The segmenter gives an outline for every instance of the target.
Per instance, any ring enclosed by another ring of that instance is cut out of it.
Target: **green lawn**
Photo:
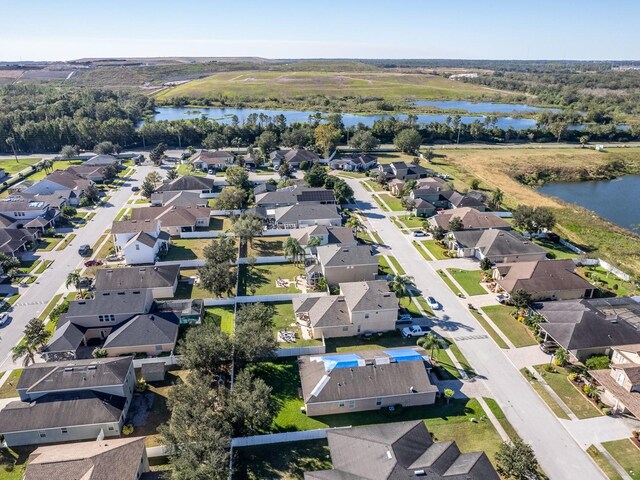
[[[369,188],[373,190],[375,192],[383,192],[385,191],[383,187],[377,182],[372,180],[365,180],[364,183],[369,186]]]
[[[266,295],[292,293],[298,293],[301,291],[295,287],[295,278],[300,275],[304,274],[304,269],[297,265],[288,263],[278,264],[256,265],[252,267],[245,265],[240,265],[240,278],[238,296],[253,295]],[[280,287],[276,286],[276,279],[290,280],[289,287]]]
[[[442,260],[451,258],[445,255],[446,249],[442,248],[440,245],[436,244],[436,240],[427,240],[421,242],[424,247],[434,256],[436,260]]]
[[[412,228],[423,227],[423,223],[426,219],[413,215],[401,215],[396,218],[403,223],[406,228]]]
[[[118,221],[122,219],[122,218],[130,209],[126,207],[124,208],[122,208],[117,214],[114,219],[114,221]]]
[[[294,314],[292,302],[274,302],[265,304],[274,306],[275,311],[273,319],[274,321],[274,335],[277,335],[277,332],[281,330],[295,331],[296,335],[296,342],[283,342],[279,343],[280,348],[294,348],[308,346],[321,346],[323,341],[315,339],[303,339],[301,328],[295,324],[295,314]]]
[[[465,270],[454,268],[448,268],[447,270],[452,276],[461,286],[469,296],[488,294],[487,290],[480,285],[480,281],[482,280],[482,270]]]
[[[601,444],[614,458],[634,480],[640,480],[640,450],[629,440],[624,439],[620,440],[604,442]]]
[[[244,447],[235,449],[237,457],[234,463],[235,470],[233,476],[237,480],[260,480],[269,479],[302,480],[306,471],[330,470],[332,466],[327,440],[323,439],[263,445],[254,447]]]
[[[72,166],[77,166],[83,164],[83,160],[61,160],[57,161],[53,161],[53,165],[51,170],[47,172],[43,170],[39,170],[29,177],[30,180],[40,180],[44,178],[53,171],[58,170],[65,170]]]
[[[217,231],[226,231],[230,229],[232,225],[231,219],[226,216],[214,216],[210,218],[208,230],[207,228],[203,228],[204,230]],[[201,227],[197,227],[198,231]]]
[[[487,333],[494,341],[499,347],[504,349],[508,349],[509,347],[499,334],[495,330],[478,311],[474,310],[470,310],[471,313],[476,319]]]
[[[62,250],[68,246],[73,240],[76,236],[76,234],[74,233],[68,233],[64,238],[59,244],[57,248],[56,247],[56,251]]]
[[[234,305],[225,306],[207,307],[205,311],[205,323],[209,323],[218,326],[223,331],[231,335],[234,329]]]
[[[20,261],[20,265],[19,270],[24,274],[28,274],[32,272],[41,262],[40,258],[27,261],[23,260]]]
[[[406,275],[406,272],[395,257],[391,255],[388,255],[389,262],[391,263],[399,275]]]
[[[536,244],[547,250],[547,257],[553,259],[572,259],[577,258],[580,256],[560,243],[557,243],[545,238],[541,238],[534,240]]]
[[[252,257],[284,256],[283,243],[290,237],[282,236],[277,236],[273,237],[262,237],[254,238],[253,245],[248,247],[248,251],[247,256]]]
[[[36,251],[51,251],[58,246],[59,243],[63,240],[63,236],[57,236],[52,238],[50,237],[41,237],[38,242],[38,247]]]
[[[382,275],[393,275],[394,273],[389,264],[386,257],[382,255],[378,255],[379,273]]]
[[[418,243],[414,240],[413,239],[412,243],[414,247],[417,251],[425,260],[429,262],[433,260],[432,259]]]
[[[597,417],[602,415],[600,411],[577,389],[567,377],[571,373],[568,369],[560,367],[555,367],[558,373],[550,373],[543,370],[544,365],[538,365],[534,367],[540,375],[557,395],[558,395],[570,410],[580,419]]]
[[[104,243],[102,247],[95,255],[96,259],[97,258],[103,259],[110,255],[115,251],[115,247],[113,241],[113,236],[108,234],[104,234],[96,243],[94,247],[94,251],[104,240],[104,236],[108,235],[107,239]]]
[[[472,368],[470,363],[462,353],[459,348],[455,342],[451,342],[449,346],[450,353],[452,353],[468,376],[471,377],[476,375],[474,369]]]
[[[194,176],[204,176],[207,174],[206,173],[199,169],[192,169],[192,166],[189,164],[180,164],[177,169],[180,176],[187,176],[185,175]]]
[[[164,258],[163,261],[187,260],[204,259],[203,251],[205,247],[211,244],[212,239],[207,238],[199,239],[185,239],[177,238],[172,240],[167,254]]]
[[[485,402],[498,421],[505,431],[511,440],[516,440],[514,439],[520,438],[515,429],[508,420],[505,416],[503,411],[497,403],[493,398],[484,397]]]
[[[569,416],[565,412],[554,399],[539,381],[532,377],[526,368],[522,368],[520,372],[527,380],[531,386],[557,417],[562,419],[569,420]]]
[[[5,480],[22,480],[24,476],[24,472],[26,467],[26,463],[31,453],[35,450],[37,446],[26,446],[24,447],[4,448],[0,450],[0,479]],[[6,466],[12,464],[14,467],[12,471],[7,471]]]
[[[400,199],[393,196],[389,194],[383,193],[379,195],[380,199],[386,204],[391,211],[403,211],[405,210]]]
[[[17,397],[19,396],[17,391],[16,386],[21,375],[23,369],[19,368],[20,369],[13,370],[4,384],[0,388],[0,398],[3,399]]]
[[[38,267],[33,273],[37,275],[38,275],[44,272],[53,262],[53,260],[45,260],[45,261],[41,263]]]
[[[396,332],[390,332],[379,335],[373,335],[369,337],[358,336],[354,337],[337,337],[325,339],[326,351],[328,353],[358,351],[371,350],[389,348],[412,346],[416,345],[415,339],[406,339]]]
[[[385,203],[376,195],[374,195],[373,198],[374,200],[379,206],[383,211],[389,211],[389,209]]]
[[[198,284],[193,283],[190,281],[179,281],[175,293],[174,298],[179,299],[196,299],[213,298],[215,295],[208,291],[203,288]],[[224,294],[221,296],[225,297],[228,295]]]
[[[489,317],[493,322],[505,335],[513,344],[516,347],[520,347],[536,345],[537,343],[533,334],[529,328],[511,315],[513,308],[501,305],[483,307],[482,309]]]
[[[54,296],[47,306],[40,314],[38,318],[44,321],[48,317],[50,313],[55,307],[59,301],[63,294],[56,294],[58,295]]]
[[[421,295],[417,297],[404,297],[400,299],[400,306],[403,313],[408,313],[416,318],[424,316],[423,315],[418,307],[414,302],[408,300],[415,298],[427,315],[433,316],[433,312],[429,306],[426,301]]]
[[[446,283],[450,290],[457,295],[462,294],[460,290],[452,281],[443,270],[439,269],[437,272],[442,280]]]
[[[575,270],[593,284],[609,292],[609,294],[619,296],[633,296],[640,293],[631,282],[626,282],[616,277],[616,276],[599,266],[590,266],[586,267],[580,267]]]
[[[608,458],[603,455],[593,444],[587,448],[587,452],[591,457],[594,461],[605,474],[609,480],[623,480],[617,470],[613,467]]]
[[[384,243],[379,235],[376,231],[370,230],[369,232],[375,241],[380,245],[384,245]]]
[[[4,169],[8,174],[16,174],[21,171],[37,163],[42,160],[39,158],[22,158],[17,161],[13,159],[0,160],[0,168]]]
[[[349,178],[366,178],[367,175],[365,173],[359,172],[339,171],[338,170],[337,176]]]

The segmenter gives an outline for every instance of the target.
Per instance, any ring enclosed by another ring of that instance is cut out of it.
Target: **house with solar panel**
[[[409,347],[355,352],[350,353],[303,356],[299,358],[299,365],[304,404],[307,416],[314,416],[391,408],[429,405],[434,403],[439,388],[432,384],[429,377],[430,365],[428,352],[419,347]]]

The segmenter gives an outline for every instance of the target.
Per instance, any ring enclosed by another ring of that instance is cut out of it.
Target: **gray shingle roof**
[[[296,223],[300,221],[311,220],[325,220],[340,219],[340,216],[335,205],[329,205],[313,203],[304,203],[288,206],[275,208],[275,220],[279,223]]]
[[[329,245],[330,244],[347,244],[356,242],[352,229],[347,227],[330,227],[319,225],[293,230],[290,235],[297,239],[301,245],[306,245],[309,241],[310,237],[327,235]]]
[[[351,266],[377,264],[377,258],[372,255],[370,246],[365,245],[351,246],[347,247],[340,245],[325,245],[317,247],[317,255],[320,262],[324,267]]]
[[[164,191],[162,192],[157,192],[152,194],[150,199],[153,204],[158,203],[163,206],[181,206],[185,207],[190,206],[196,206],[200,205],[204,206],[208,206],[208,200],[200,197],[201,194],[197,192],[187,191]]]
[[[511,226],[496,214],[481,212],[471,207],[462,207],[454,209],[442,211],[432,218],[434,222],[445,230],[448,230],[448,226],[449,222],[452,218],[457,217],[461,219],[465,229],[481,229],[496,228],[507,229]]]
[[[67,318],[105,314],[125,314],[129,313],[134,314],[145,313],[146,306],[151,295],[151,291],[147,289],[140,289],[138,290],[126,290],[115,292],[97,292],[93,299],[89,299],[70,302],[69,309],[66,315]]]
[[[574,273],[575,263],[569,259],[564,260],[547,260],[502,264],[495,267],[503,278],[496,280],[499,285],[508,292],[523,289],[532,294],[543,292],[555,291],[584,290],[594,288],[587,280]]]
[[[114,164],[119,163],[118,159],[110,155],[97,155],[84,162],[84,166],[105,166]]]
[[[171,312],[161,312],[157,313],[136,315],[134,318],[123,324],[108,336],[104,344],[104,348],[127,347],[135,347],[175,343],[177,339],[180,320],[178,316]]]
[[[298,315],[306,313],[311,327],[319,328],[348,325],[351,323],[346,303],[343,296],[328,296],[326,297],[314,297],[302,299],[298,298],[294,298],[293,303],[294,312]]]
[[[166,182],[156,190],[158,192],[192,190],[213,190],[215,180],[212,178],[186,175],[186,176],[179,177],[170,182]]]
[[[127,290],[168,287],[173,286],[180,273],[180,265],[168,265],[141,267],[109,268],[101,268],[96,271],[95,287],[96,291]]]
[[[546,254],[545,250],[530,240],[508,231],[492,229],[486,230],[459,231],[453,233],[456,241],[466,248],[477,248],[487,257],[513,255],[536,254]]]
[[[271,204],[286,205],[291,205],[303,202],[328,203],[335,203],[336,199],[332,190],[321,188],[312,188],[296,185],[273,191],[267,191],[256,194],[256,198],[255,202],[258,206]]]
[[[340,289],[351,312],[379,310],[390,310],[398,308],[398,301],[396,295],[389,290],[387,282],[380,280],[376,281],[368,281],[341,283]]]
[[[121,234],[142,232],[153,233],[157,232],[159,220],[125,220],[115,221],[112,223],[111,232],[113,234]]]

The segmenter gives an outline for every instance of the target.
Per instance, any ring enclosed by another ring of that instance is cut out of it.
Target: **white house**
[[[161,230],[161,222],[158,220],[143,220],[143,221],[131,220],[113,222],[112,229],[114,244],[116,251],[124,254],[125,262],[129,265],[146,264],[153,264],[162,249],[168,248],[170,236]]]

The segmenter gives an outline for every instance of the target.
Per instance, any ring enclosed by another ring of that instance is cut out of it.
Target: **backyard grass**
[[[527,380],[531,386],[557,417],[561,419],[569,420],[568,416],[565,412],[539,381],[532,377],[532,375],[528,372],[527,368],[523,368],[519,371]]]
[[[267,479],[300,480],[304,479],[304,472],[323,470],[330,470],[332,466],[327,439],[322,439],[264,445],[253,447],[244,447],[236,449],[237,458],[234,463],[235,468],[233,478],[237,480],[260,480]]]
[[[16,174],[25,169],[41,161],[41,158],[23,158],[17,160],[13,159],[0,160],[0,168],[4,169],[7,174]]]
[[[396,218],[403,223],[405,227],[410,228],[414,228],[423,227],[423,223],[426,219],[413,215],[401,215]]]
[[[83,160],[57,160],[53,162],[52,169],[46,172],[43,169],[35,172],[28,178],[31,180],[40,180],[44,178],[53,171],[58,170],[65,170],[72,166],[78,166],[83,164]]]
[[[499,334],[495,330],[478,311],[474,310],[470,310],[471,314],[473,315],[483,328],[486,332],[494,341],[500,348],[504,349],[508,349],[509,347]]]
[[[631,477],[634,480],[640,480],[640,450],[629,439],[623,439],[621,440],[603,442],[602,445],[609,453]]]
[[[4,384],[0,388],[0,399],[14,398],[19,396],[17,391],[16,386],[21,375],[23,369],[19,368],[12,371]]]
[[[36,251],[51,251],[58,246],[59,243],[63,240],[63,236],[58,236],[54,237],[41,237],[38,241],[38,247]]]
[[[435,242],[437,240],[427,240],[425,241],[419,242],[434,256],[436,260],[442,260],[450,258],[443,253],[447,251]]]
[[[315,339],[303,339],[301,328],[295,324],[295,314],[294,314],[292,302],[274,302],[272,303],[264,303],[274,307],[274,315],[273,319],[274,323],[274,335],[277,335],[278,331],[282,330],[295,331],[296,335],[296,342],[282,342],[278,344],[282,348],[294,348],[308,346],[321,346],[323,341]]]
[[[452,276],[465,291],[469,296],[488,294],[487,290],[480,285],[480,281],[482,280],[482,270],[465,270],[454,268],[447,268],[448,271]]]
[[[439,269],[438,268],[437,272],[442,280],[445,282],[452,292],[458,295],[463,294],[460,290],[452,281],[443,270]]]
[[[23,447],[4,448],[0,449],[0,479],[5,480],[21,480],[23,479],[27,461],[31,453],[35,450],[37,446],[25,446]],[[9,465],[13,465],[14,467],[11,471],[7,471],[6,467]]]
[[[380,349],[411,346],[417,345],[415,339],[406,339],[396,332],[389,332],[381,335],[373,335],[369,337],[360,336],[350,337],[337,337],[325,339],[326,351],[328,353],[358,351],[373,350]]]
[[[511,315],[513,308],[501,305],[482,307],[482,309],[492,321],[505,335],[513,344],[517,348],[527,346],[536,345],[537,343],[533,334],[529,328]]]
[[[603,268],[599,266],[589,266],[585,267],[578,267],[575,271],[600,288],[608,291],[610,295],[621,296],[633,296],[640,292],[634,286],[632,282],[625,282]]]
[[[248,248],[247,256],[252,257],[284,256],[283,244],[288,237],[284,236],[277,236],[273,237],[262,237],[254,238],[253,245],[249,245]]]
[[[174,298],[179,299],[197,299],[212,298],[214,295],[210,292],[200,287],[198,284],[192,283],[192,281],[179,281],[175,293]],[[221,296],[226,297],[226,293]]]
[[[555,367],[558,373],[551,373],[547,372],[543,369],[544,365],[533,366],[536,370],[549,386],[562,400],[571,411],[580,419],[597,417],[602,415],[600,411],[580,392],[574,386],[567,377],[571,373],[568,369],[560,367]]]
[[[559,243],[557,243],[545,238],[534,239],[535,243],[546,250],[547,250],[547,257],[551,259],[572,259],[577,258],[580,256],[565,246]]]
[[[379,267],[378,270],[381,275],[391,275],[391,277],[394,273],[390,266],[388,261],[386,257],[382,255],[377,255]]]
[[[208,230],[211,231],[226,231],[230,229],[232,225],[232,222],[229,216],[214,216],[210,218]],[[197,227],[198,229],[201,227]]]
[[[48,317],[50,313],[55,307],[59,301],[63,294],[56,294],[58,295],[54,296],[47,306],[40,314],[38,318],[43,321]]]
[[[205,311],[205,317],[204,321],[205,323],[214,325],[220,328],[224,332],[230,335],[233,333],[234,327],[234,305],[230,305],[226,306],[207,307]]]
[[[240,265],[240,278],[238,292],[238,296],[253,295],[268,295],[292,293],[298,293],[301,291],[295,287],[295,278],[304,273],[304,269],[297,265],[286,263],[280,264],[256,265],[251,267],[244,265]],[[290,280],[290,285],[287,287],[276,287],[276,279]]]
[[[389,194],[383,193],[378,195],[380,199],[384,202],[391,211],[403,211],[405,210],[400,199],[392,196]]]
[[[406,275],[406,272],[395,257],[391,255],[387,255],[388,259],[391,264],[392,264],[396,271],[399,275]]]
[[[609,480],[623,480],[618,471],[614,468],[606,456],[603,454],[593,445],[592,445],[587,448],[587,452],[598,466],[602,470]]]
[[[163,260],[166,261],[187,260],[204,259],[203,249],[212,243],[212,239],[208,238],[184,239],[181,238],[171,239],[171,244],[167,253]]]

